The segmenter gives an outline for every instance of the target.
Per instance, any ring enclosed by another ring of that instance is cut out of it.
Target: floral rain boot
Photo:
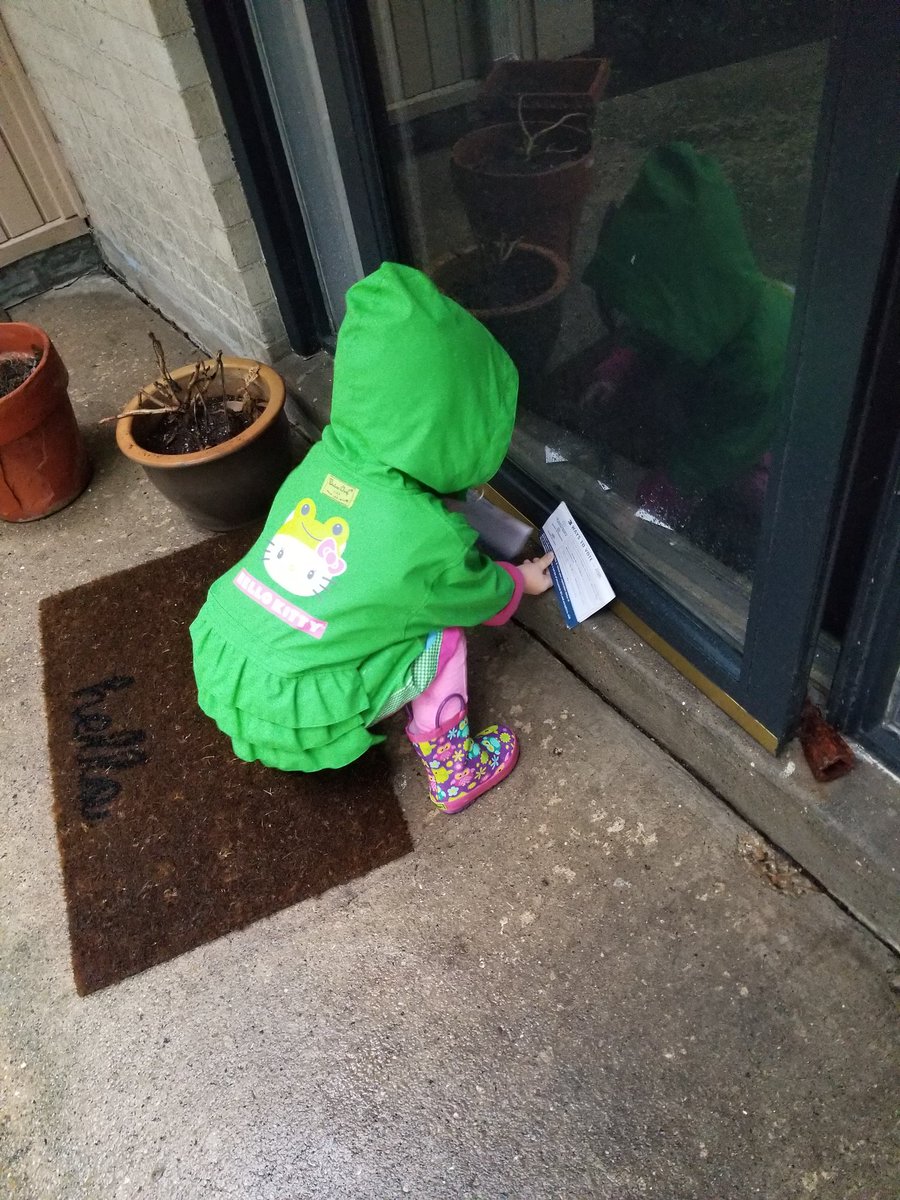
[[[492,725],[473,738],[470,734],[467,713],[464,708],[452,718],[426,734],[421,734],[410,724],[406,732],[427,771],[431,799],[438,808],[449,814],[461,811],[486,791],[500,782],[510,774],[518,759],[519,747],[516,735],[504,725]]]

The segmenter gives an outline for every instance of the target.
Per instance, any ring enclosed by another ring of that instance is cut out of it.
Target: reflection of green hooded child
[[[716,162],[684,143],[672,143],[651,152],[632,188],[601,231],[596,252],[584,275],[602,307],[623,319],[623,334],[645,366],[651,365],[663,380],[661,386],[679,397],[682,410],[680,425],[672,431],[659,482],[680,497],[699,497],[738,482],[750,472],[769,449],[779,421],[781,383],[792,304],[789,289],[760,273],[747,240],[736,199]]]
[[[440,498],[478,484],[495,473],[507,451],[515,417],[517,377],[510,359],[485,328],[414,269],[388,263],[349,290],[336,356],[331,424],[279,490],[262,534],[246,556],[215,583],[191,628],[200,706],[230,737],[238,757],[286,770],[310,771],[346,765],[383,738],[369,730],[374,723],[409,703],[413,713],[407,732],[426,766],[432,798],[445,811],[456,812],[507,775],[518,757],[515,735],[501,725],[472,738],[468,732],[465,641],[459,626],[502,623],[513,614],[523,591],[536,594],[550,586],[546,559],[515,566],[494,563],[473,548],[477,536],[461,515],[447,511]]]

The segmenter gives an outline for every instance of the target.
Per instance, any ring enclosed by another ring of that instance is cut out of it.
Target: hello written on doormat
[[[392,861],[412,849],[406,821],[390,783],[387,760],[377,748],[351,767],[308,775],[280,772],[236,759],[229,741],[197,707],[188,629],[212,581],[245,552],[256,531],[218,535],[198,545],[44,599],[40,611],[45,695],[55,811],[76,988],[83,996]]]

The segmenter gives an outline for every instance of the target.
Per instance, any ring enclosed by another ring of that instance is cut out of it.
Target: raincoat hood
[[[583,277],[607,308],[619,311],[638,329],[656,338],[674,353],[697,366],[704,366],[732,341],[753,316],[766,287],[745,234],[738,204],[717,162],[686,143],[675,142],[658,148],[648,156],[632,188],[600,233],[597,249]]]
[[[331,420],[323,433],[323,444],[332,453],[365,468],[399,472],[439,494],[453,494],[487,481],[497,472],[508,450],[515,418],[518,378],[513,362],[486,328],[455,302],[442,294],[427,276],[412,268],[387,262],[348,290],[346,315],[339,331],[335,360]]]

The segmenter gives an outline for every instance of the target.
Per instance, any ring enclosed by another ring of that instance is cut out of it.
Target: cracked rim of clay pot
[[[285,394],[284,381],[274,369],[255,360],[225,356],[222,360],[225,370],[247,371],[259,367],[258,381],[266,395],[266,407],[255,421],[238,435],[218,444],[199,451],[180,454],[163,454],[146,450],[135,441],[132,432],[133,418],[125,416],[116,423],[116,440],[119,448],[125,456],[143,466],[158,469],[180,469],[222,458],[235,453],[255,440],[273,424],[284,406]],[[194,363],[169,372],[176,383],[189,379],[194,371]],[[141,394],[137,393],[128,403],[123,411],[131,412],[141,407]],[[155,394],[158,390],[155,382],[142,390],[145,394]],[[204,366],[215,360],[205,359]]]

